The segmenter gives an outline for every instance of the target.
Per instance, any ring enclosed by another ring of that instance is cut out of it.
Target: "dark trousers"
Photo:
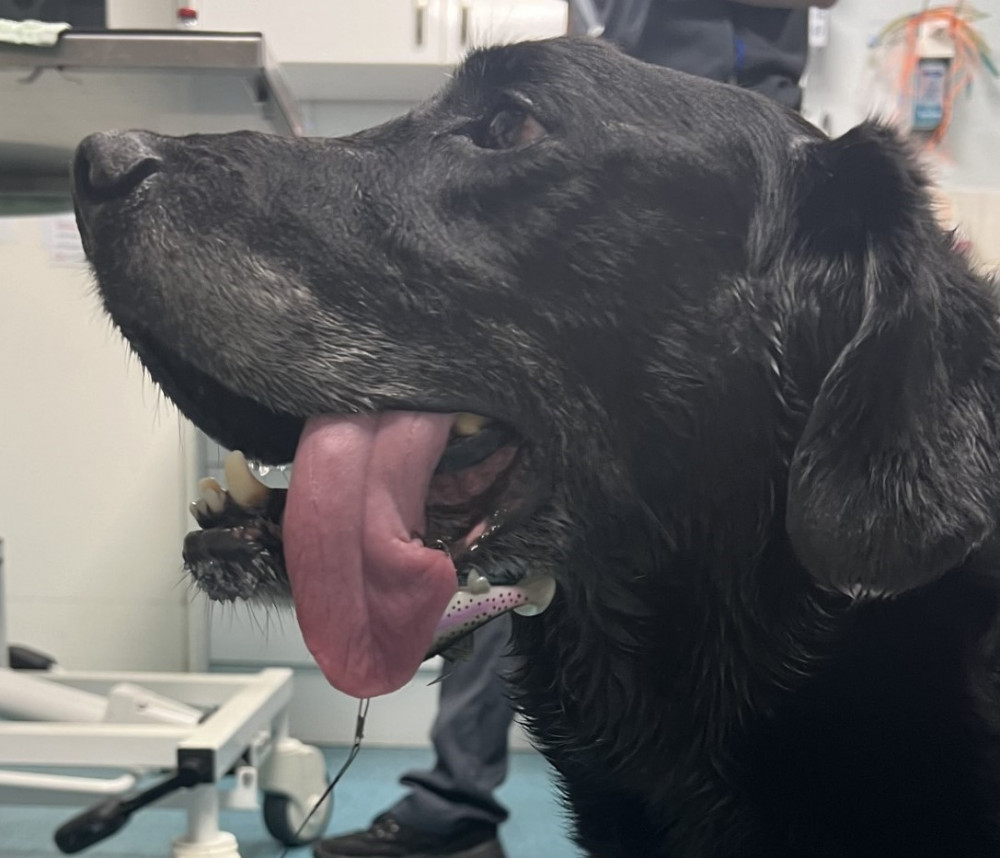
[[[494,797],[493,793],[507,775],[508,733],[513,713],[503,675],[513,666],[513,657],[506,655],[510,632],[510,618],[503,616],[476,630],[473,657],[467,661],[445,664],[440,685],[438,713],[430,733],[437,760],[432,770],[407,773],[401,780],[410,790],[390,811],[404,825],[432,833],[453,834],[474,823],[497,825],[507,818],[508,812]]]

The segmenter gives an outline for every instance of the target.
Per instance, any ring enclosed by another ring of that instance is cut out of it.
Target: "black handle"
[[[54,838],[58,849],[65,854],[74,854],[90,847],[119,831],[128,821],[132,813],[181,788],[192,786],[202,781],[200,773],[192,766],[180,770],[169,778],[133,796],[109,799],[69,820],[57,829]]]
[[[103,840],[120,830],[127,822],[130,814],[121,799],[109,799],[66,822],[56,831],[54,839],[59,850],[66,854],[77,853]]]

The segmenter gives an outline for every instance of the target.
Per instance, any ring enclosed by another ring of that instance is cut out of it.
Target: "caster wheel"
[[[333,796],[328,796],[320,807],[312,815],[303,829],[298,831],[319,796],[311,796],[301,803],[284,794],[268,792],[264,794],[263,811],[265,825],[271,836],[284,845],[292,847],[306,845],[320,838],[328,826],[333,810]]]

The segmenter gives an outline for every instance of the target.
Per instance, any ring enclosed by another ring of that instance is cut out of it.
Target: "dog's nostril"
[[[89,136],[78,146],[73,166],[74,184],[78,195],[89,201],[103,201],[123,198],[129,195],[149,177],[161,169],[162,161],[154,149],[152,136],[141,132],[106,132]]]

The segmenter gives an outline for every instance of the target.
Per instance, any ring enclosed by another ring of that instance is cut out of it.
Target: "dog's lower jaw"
[[[185,548],[185,571],[195,582],[197,587],[212,600],[218,602],[246,601],[266,605],[277,605],[289,603],[291,596],[281,554],[264,549],[254,550],[249,556],[234,560],[225,560],[217,557],[196,559],[190,557],[190,552]]]
[[[226,459],[225,470],[229,490],[224,489],[214,478],[205,478],[199,482],[200,497],[191,504],[190,512],[202,529],[188,534],[185,539],[183,553],[185,568],[200,589],[214,601],[227,602],[241,600],[278,604],[290,598],[289,581],[283,559],[281,521],[287,494],[284,490],[271,490],[253,477],[242,454],[233,451]]]

